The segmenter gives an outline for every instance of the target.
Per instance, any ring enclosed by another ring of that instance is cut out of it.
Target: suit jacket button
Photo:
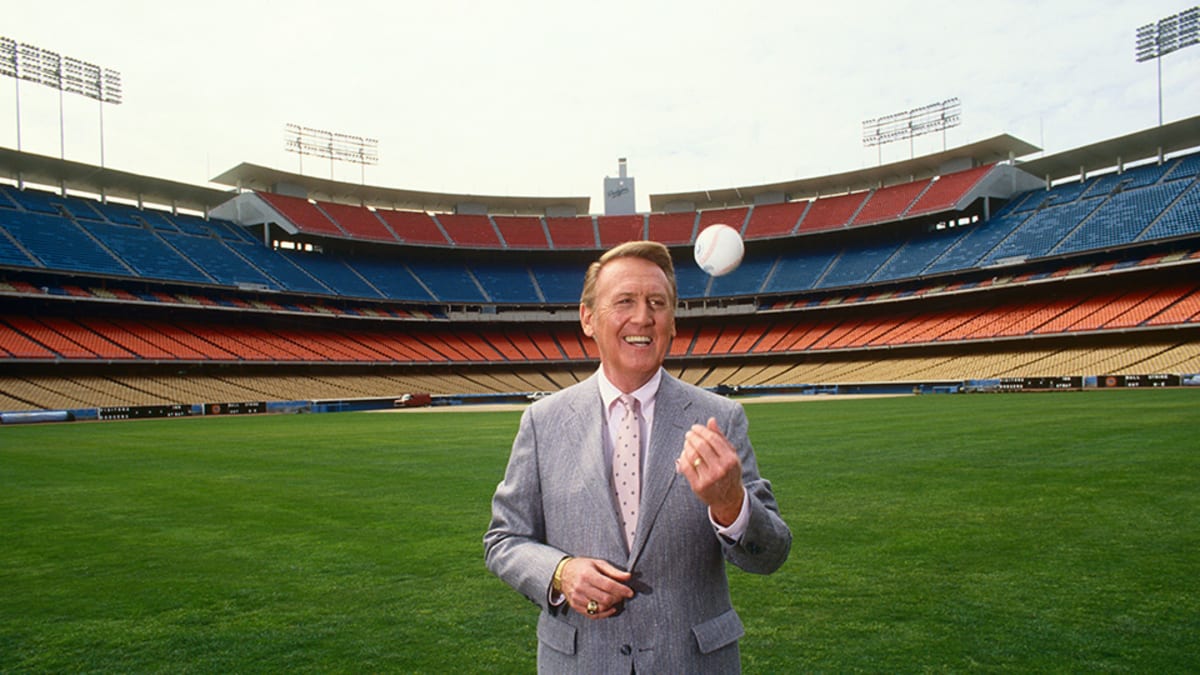
[[[632,650],[630,645],[626,644],[621,647],[620,652],[623,656],[627,656],[631,654]]]

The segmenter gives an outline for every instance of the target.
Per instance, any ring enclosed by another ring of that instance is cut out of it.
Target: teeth
[[[634,344],[649,344],[651,340],[649,336],[627,336],[624,338],[627,343]]]

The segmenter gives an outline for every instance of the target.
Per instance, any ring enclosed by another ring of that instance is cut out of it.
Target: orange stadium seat
[[[1180,324],[1200,321],[1200,288],[1197,288],[1181,298],[1176,302],[1166,308],[1145,323],[1149,325],[1163,325]]]
[[[57,355],[45,346],[19,330],[14,326],[9,324],[14,321],[18,324],[24,324],[25,317],[6,317],[10,323],[0,321],[0,348],[9,356],[19,359],[52,359]]]
[[[586,352],[580,340],[585,340],[591,342],[590,338],[583,337],[579,330],[574,327],[554,330],[554,335],[557,342],[568,359],[575,360],[584,360],[586,358]]]
[[[700,328],[691,347],[691,355],[696,356],[709,355],[721,332],[721,327],[716,325],[705,325]]]
[[[497,351],[508,361],[524,361],[526,358],[522,352],[509,339],[504,332],[492,330],[481,333],[481,337]]]
[[[776,346],[795,329],[800,322],[795,320],[784,320],[776,323],[769,328],[762,336],[754,347],[754,353],[766,353],[775,350]]]
[[[768,327],[764,325],[751,325],[746,327],[742,333],[729,349],[729,353],[738,354],[743,354],[750,353],[754,346],[763,336]]]
[[[1138,326],[1176,302],[1194,289],[1192,285],[1187,285],[1153,291],[1141,301],[1127,309],[1123,312],[1114,316],[1105,324],[1103,328],[1122,328]]]
[[[80,318],[79,323],[109,340],[119,345],[139,358],[156,360],[176,358],[174,354],[151,342],[142,337],[125,325],[133,322],[136,327],[137,323],[126,320],[108,320],[92,318]]]
[[[71,359],[93,359],[97,357],[95,353],[51,327],[31,317],[19,316],[10,316],[6,320],[9,325],[29,338],[46,347],[62,358]]]
[[[683,327],[677,326],[677,332],[667,356],[676,357],[686,356],[691,352],[692,344],[696,337],[698,328],[694,326]]]
[[[544,357],[551,360],[562,360],[564,356],[552,334],[546,331],[535,331],[530,333],[531,338]]]
[[[715,354],[726,354],[733,353],[733,346],[741,337],[745,330],[742,322],[727,322],[721,329],[720,334],[708,353]]]

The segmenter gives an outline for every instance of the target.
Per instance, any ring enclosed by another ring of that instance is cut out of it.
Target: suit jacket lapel
[[[591,385],[582,391],[582,395],[569,402],[575,418],[563,421],[563,440],[575,438],[575,442],[567,445],[574,445],[578,458],[579,477],[585,487],[588,500],[593,506],[592,512],[597,514],[605,523],[603,530],[605,538],[623,551],[625,546],[610,480],[610,472],[605,460],[603,441],[603,428],[606,422],[598,386],[594,376],[589,381]]]
[[[654,425],[650,436],[652,446],[649,451],[643,471],[641,503],[639,507],[639,520],[629,564],[631,570],[653,529],[654,523],[671,489],[676,485],[678,476],[675,469],[675,461],[682,449],[682,440],[686,430],[690,426],[684,413],[691,403],[682,393],[677,381],[670,375],[664,372],[655,400]]]

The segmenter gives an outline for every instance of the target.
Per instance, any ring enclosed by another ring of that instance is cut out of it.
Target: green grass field
[[[481,539],[520,413],[454,412],[431,414],[345,414],[187,419],[0,428],[0,672],[530,672],[535,668],[535,608],[484,570]],[[742,662],[747,672],[1198,672],[1200,663],[1200,389],[939,397],[748,404],[752,438],[795,538],[791,558],[778,574],[762,578],[731,570],[734,600],[747,626]]]

